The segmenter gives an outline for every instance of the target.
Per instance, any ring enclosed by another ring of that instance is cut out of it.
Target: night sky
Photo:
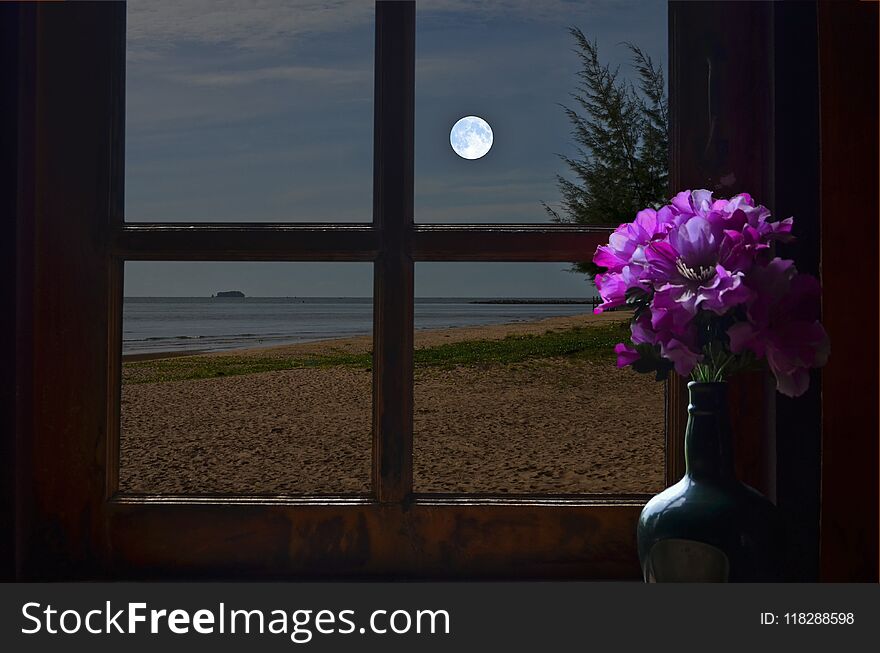
[[[371,220],[372,190],[373,3],[367,1],[305,2],[141,1],[128,2],[127,126],[126,131],[126,214],[129,221],[214,221],[367,222]],[[415,216],[418,222],[547,222],[541,201],[553,204],[558,198],[554,174],[566,172],[556,154],[574,154],[569,124],[559,105],[569,103],[579,65],[567,27],[579,26],[589,38],[597,38],[602,58],[632,76],[624,41],[634,42],[666,65],[666,2],[653,0],[576,2],[436,0],[417,3]],[[371,268],[366,264],[214,263],[127,263],[125,295],[201,296],[229,287],[251,295],[362,296],[371,294]],[[566,264],[422,264],[416,264],[416,293],[421,296],[585,296],[593,289]],[[479,115],[490,123],[495,139],[491,152],[479,160],[464,160],[448,145],[451,126],[464,115]]]

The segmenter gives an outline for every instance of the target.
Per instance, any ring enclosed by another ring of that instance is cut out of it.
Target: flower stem
[[[735,360],[735,356],[728,356],[726,360],[718,367],[715,373],[715,381],[724,381],[724,374],[725,369],[731,362]]]

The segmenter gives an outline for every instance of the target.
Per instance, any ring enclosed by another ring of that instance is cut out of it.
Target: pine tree
[[[637,46],[627,43],[638,80],[637,86],[620,78],[619,71],[601,63],[596,42],[588,40],[580,29],[570,28],[570,33],[575,40],[581,65],[575,92],[571,94],[575,108],[561,105],[572,125],[572,135],[576,144],[577,156],[559,155],[573,175],[573,180],[557,174],[557,182],[561,197],[559,210],[544,205],[552,220],[561,223],[609,226],[632,221],[639,210],[648,206],[658,207],[666,201],[668,194],[668,113],[663,70]],[[575,267],[579,271],[593,274],[597,271],[591,263],[578,263]]]

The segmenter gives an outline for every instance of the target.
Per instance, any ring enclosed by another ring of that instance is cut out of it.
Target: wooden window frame
[[[22,377],[33,390],[32,416],[19,454],[23,525],[16,566],[20,577],[39,578],[638,578],[634,525],[646,496],[551,496],[415,495],[412,490],[413,273],[415,261],[573,261],[606,240],[609,230],[555,225],[415,225],[413,218],[413,164],[415,8],[413,2],[378,2],[376,11],[373,223],[367,224],[126,224],[123,212],[125,7],[123,3],[22,8],[22,20],[29,24],[21,43],[37,63],[33,93],[35,166],[33,178],[35,278],[31,280],[33,365]],[[374,267],[373,489],[369,496],[139,496],[117,493],[123,269],[126,260],[373,261]],[[71,350],[70,337],[81,345]]]

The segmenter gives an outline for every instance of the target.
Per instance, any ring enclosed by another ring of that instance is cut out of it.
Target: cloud
[[[301,66],[271,66],[251,69],[224,72],[180,73],[171,74],[167,77],[173,81],[200,86],[218,87],[223,86],[237,86],[261,82],[288,81],[334,85],[364,84],[372,82],[373,68],[364,68],[356,69]]]
[[[370,22],[373,15],[373,2],[321,1],[286,2],[279,0],[256,0],[246,3],[236,0],[128,0],[128,41],[135,51],[141,53],[149,47],[160,48],[180,43],[225,44],[247,49],[273,49],[288,44],[291,38],[311,33],[336,32]]]
[[[246,49],[272,49],[289,45],[291,40],[304,35],[336,33],[373,23],[375,3],[363,0],[252,0],[246,3],[238,0],[128,0],[128,37],[131,57],[149,59],[151,50],[181,43],[227,44]],[[445,19],[483,21],[500,17],[534,21],[558,20],[579,15],[596,15],[615,5],[611,0],[594,0],[590,2],[572,2],[568,0],[546,0],[537,4],[532,0],[420,0],[416,12],[426,20]]]

